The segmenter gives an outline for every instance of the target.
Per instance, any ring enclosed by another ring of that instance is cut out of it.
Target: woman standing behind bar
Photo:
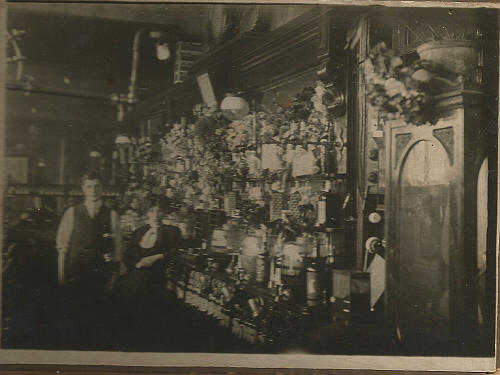
[[[154,202],[147,212],[148,224],[140,227],[133,232],[129,246],[125,254],[124,259],[125,264],[130,271],[126,278],[126,292],[131,297],[135,299],[142,299],[160,295],[164,295],[165,285],[164,275],[168,262],[175,259],[175,255],[181,239],[181,231],[176,227],[162,224],[162,220],[166,210],[161,206],[160,202]]]
[[[116,317],[117,341],[123,344],[120,349],[136,351],[156,351],[167,350],[164,344],[175,340],[170,340],[175,332],[175,318],[177,309],[174,302],[166,292],[166,285],[165,274],[168,263],[175,260],[177,249],[182,236],[178,227],[161,224],[166,209],[158,202],[154,202],[147,212],[148,223],[136,229],[131,236],[130,243],[124,255],[124,262],[128,269],[128,273],[120,278],[118,285],[118,302],[123,304],[120,309],[122,315]]]

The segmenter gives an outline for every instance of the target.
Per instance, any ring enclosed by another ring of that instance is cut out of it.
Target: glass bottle
[[[309,266],[307,267],[306,276],[306,302],[308,306],[313,307],[319,305],[320,295],[320,282],[319,255],[319,241],[318,243],[318,247],[314,249]]]
[[[331,181],[327,180],[325,183],[323,190],[317,204],[317,221],[316,226],[326,228],[335,228],[341,226],[340,214],[341,212],[341,199],[339,194],[333,191]]]

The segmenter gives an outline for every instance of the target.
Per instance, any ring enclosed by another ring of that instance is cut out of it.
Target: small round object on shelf
[[[382,220],[382,216],[377,212],[373,212],[369,214],[368,217],[369,222],[373,224],[377,224],[381,222]]]

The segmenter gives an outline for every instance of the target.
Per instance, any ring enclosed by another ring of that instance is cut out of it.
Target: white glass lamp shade
[[[115,142],[115,144],[120,147],[126,147],[132,144],[131,139],[126,135],[120,134],[116,137]]]
[[[96,150],[92,150],[89,154],[90,157],[93,158],[100,158],[102,156],[100,152]]]
[[[244,98],[229,94],[228,94],[221,103],[220,107],[221,111],[226,118],[231,121],[244,119],[243,118],[247,115],[249,111],[249,104]]]
[[[160,60],[164,61],[169,59],[170,55],[170,50],[168,44],[169,43],[163,43],[157,42],[156,47],[157,56],[158,60]]]

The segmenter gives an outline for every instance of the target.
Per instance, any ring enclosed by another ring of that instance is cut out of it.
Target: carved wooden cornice
[[[298,74],[314,69],[323,68],[328,62],[337,46],[344,42],[343,33],[334,34],[334,14],[331,9],[318,6],[269,34],[266,38],[258,47],[248,51],[235,60],[234,64],[238,67],[240,75],[239,80],[241,86],[247,90],[265,90],[277,86],[281,82],[291,79]]]
[[[480,90],[469,90],[463,89],[461,90],[457,90],[451,91],[441,94],[435,96],[435,103],[434,108],[437,115],[447,112],[447,111],[462,107],[477,107],[481,105],[483,94]]]

